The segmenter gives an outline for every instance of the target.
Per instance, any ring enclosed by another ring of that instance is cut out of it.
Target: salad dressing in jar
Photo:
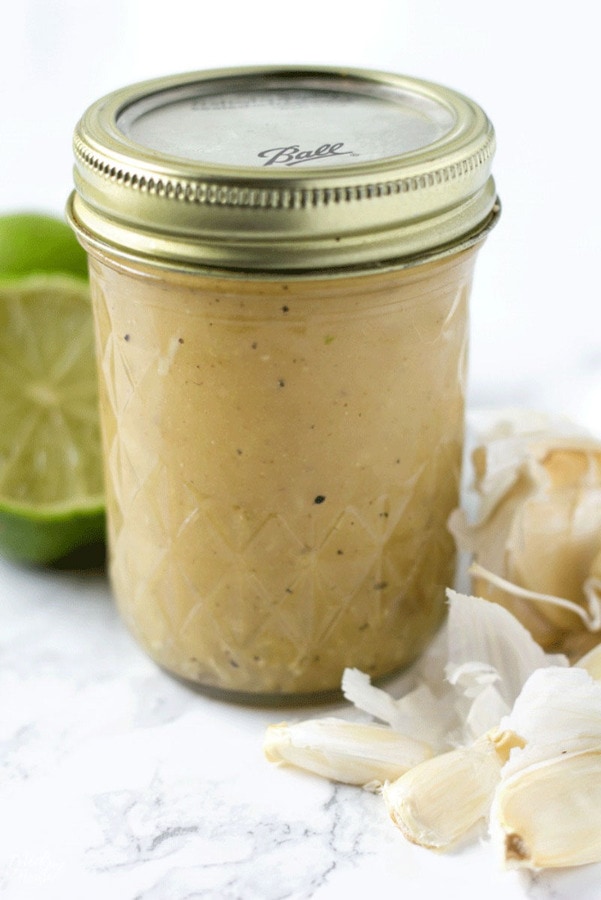
[[[499,212],[490,169],[494,146],[493,128],[480,108],[462,95],[423,81],[360,70],[275,67],[194,73],[129,87],[100,100],[85,113],[75,133],[75,190],[68,205],[71,222],[89,255],[99,368],[112,586],[122,617],[149,655],[168,671],[203,689],[232,699],[273,701],[330,694],[338,689],[344,667],[354,666],[379,679],[411,663],[439,626],[444,612],[444,590],[453,582],[455,550],[445,522],[458,500],[463,431],[469,296],[475,255]]]

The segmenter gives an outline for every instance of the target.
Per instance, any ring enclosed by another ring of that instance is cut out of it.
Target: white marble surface
[[[597,900],[601,895],[601,865],[578,870],[529,874],[501,871],[487,843],[478,843],[442,857],[408,844],[392,825],[378,796],[266,763],[260,746],[267,723],[311,714],[312,710],[265,710],[225,704],[194,693],[157,669],[138,649],[119,622],[104,575],[32,570],[0,563],[0,896],[5,900],[192,900],[272,900],[377,896],[380,900],[450,896],[466,900],[528,898],[539,900]],[[327,707],[346,714],[346,706]]]

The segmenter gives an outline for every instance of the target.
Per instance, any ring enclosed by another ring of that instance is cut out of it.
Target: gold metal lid
[[[69,201],[68,214],[85,243],[116,256],[179,268],[204,267],[251,271],[300,273],[344,267],[406,265],[424,257],[439,256],[478,241],[491,226],[499,211],[491,169],[494,148],[494,129],[481,108],[467,97],[433,83],[379,72],[310,67],[269,67],[205,71],[159,79],[118,90],[90,106],[75,130],[75,190]]]

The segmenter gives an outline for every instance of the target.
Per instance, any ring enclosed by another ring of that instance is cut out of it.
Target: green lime
[[[0,216],[0,279],[10,279],[34,273],[59,272],[87,277],[87,261],[85,252],[76,239],[72,230],[63,220],[49,215],[23,212]]]
[[[87,281],[77,277],[51,273],[0,283],[0,552],[13,559],[41,563],[54,562],[77,548],[104,540],[104,506],[93,327]]]

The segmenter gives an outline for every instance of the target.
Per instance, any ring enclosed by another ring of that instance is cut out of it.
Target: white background
[[[370,0],[364,3],[321,0],[170,0],[159,6],[150,0],[102,0],[96,4],[74,0],[13,0],[4,7],[0,62],[0,212],[26,207],[62,213],[71,185],[71,135],[75,123],[88,104],[107,92],[134,81],[180,71],[247,63],[323,63],[380,68],[439,81],[469,94],[483,106],[496,126],[499,147],[494,170],[504,209],[502,219],[480,256],[472,308],[471,404],[528,404],[569,414],[598,432],[601,395],[601,319],[598,296],[600,185],[598,175],[598,90],[601,65],[595,5],[585,0],[544,4],[526,0]]]

